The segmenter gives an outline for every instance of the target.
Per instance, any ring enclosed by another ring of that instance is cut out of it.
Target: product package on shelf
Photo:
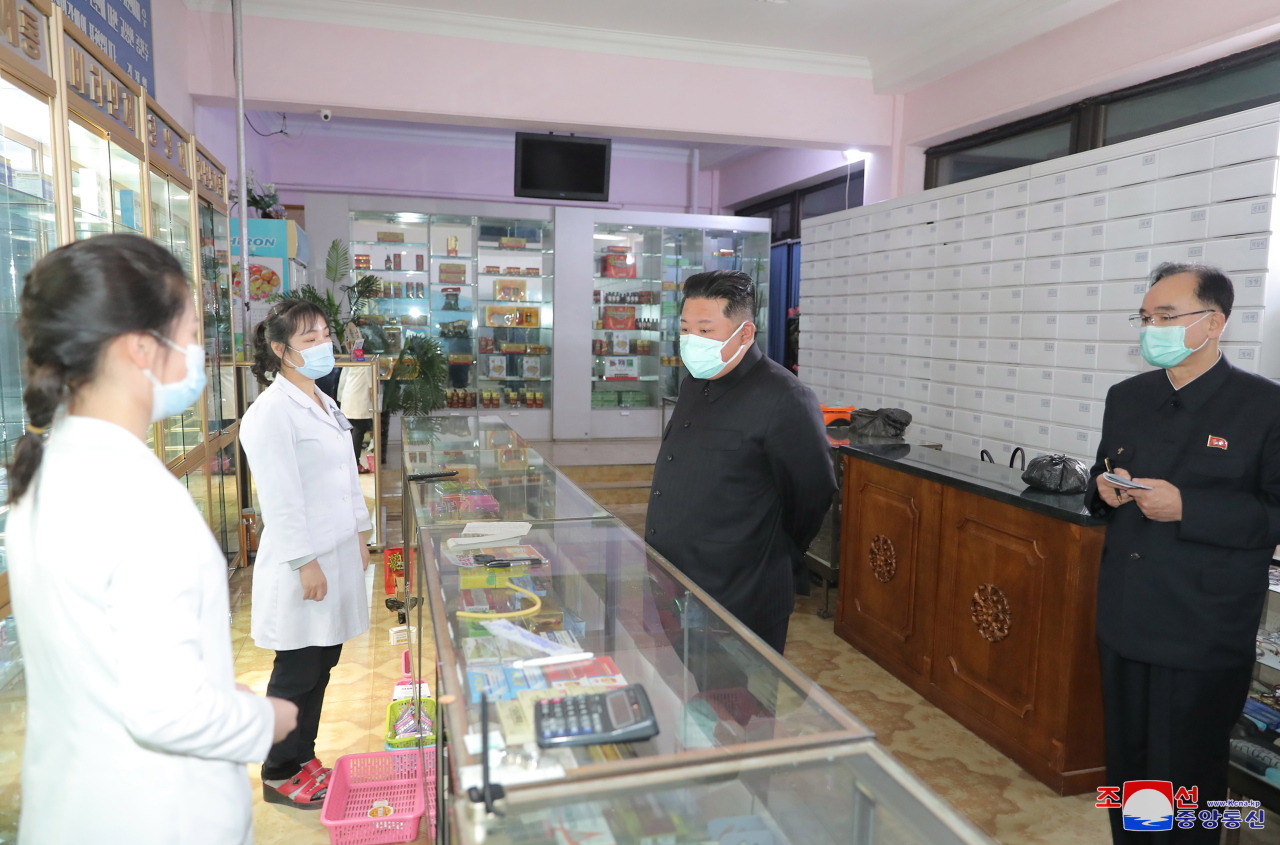
[[[610,356],[605,359],[605,378],[609,380],[633,380],[639,377],[639,363],[635,357],[627,356]]]
[[[630,249],[625,246],[610,246],[602,257],[601,276],[608,278],[636,278],[637,274],[635,259],[630,253]]]
[[[500,379],[507,378],[509,374],[507,368],[507,358],[503,355],[492,355],[487,357],[487,374],[489,378]]]
[[[604,310],[604,328],[610,330],[633,330],[637,329],[636,316],[636,310],[634,306],[606,306]]]
[[[439,282],[443,284],[454,284],[461,285],[467,283],[467,265],[460,263],[443,263],[439,265]]]
[[[527,281],[518,279],[499,279],[494,281],[494,288],[493,299],[502,301],[523,302],[528,300]]]
[[[485,307],[485,325],[491,327],[511,327],[534,328],[540,327],[541,319],[540,309],[536,307],[528,307],[489,305]]]
[[[533,356],[524,356],[521,360],[523,378],[530,379],[537,379],[541,377],[541,363],[540,358]]]

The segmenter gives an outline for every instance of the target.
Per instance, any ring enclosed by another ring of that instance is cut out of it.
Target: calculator
[[[642,741],[659,734],[657,721],[644,688],[639,685],[630,685],[602,693],[540,700],[535,708],[535,731],[539,746],[544,748]]]

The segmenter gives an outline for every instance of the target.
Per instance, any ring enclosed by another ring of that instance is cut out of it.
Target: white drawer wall
[[[1275,237],[1277,180],[1280,176],[1280,106],[1267,106],[1126,143],[806,221],[802,226],[800,377],[829,405],[905,408],[915,417],[911,433],[967,455],[986,448],[1000,461],[1021,445],[1030,455],[1057,450],[1093,462],[1107,392],[1112,385],[1147,369],[1126,316],[1138,309],[1150,270],[1163,261],[1206,263],[1226,270],[1236,286],[1235,308],[1223,341],[1224,354],[1237,366],[1280,379],[1280,276],[1271,270],[1280,264]]]

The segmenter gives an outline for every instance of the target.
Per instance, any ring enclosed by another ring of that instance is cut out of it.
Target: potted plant
[[[398,413],[408,416],[425,417],[445,406],[448,375],[448,363],[438,341],[431,337],[409,336],[391,368],[390,375],[384,386],[381,416],[381,434],[383,443],[387,443],[391,416]],[[382,463],[386,461],[386,449],[382,453]]]

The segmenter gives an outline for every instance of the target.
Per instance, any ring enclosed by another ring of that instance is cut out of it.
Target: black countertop
[[[921,447],[903,439],[859,436],[849,437],[849,444],[840,446],[842,453],[882,466],[941,483],[1000,502],[1025,509],[1067,522],[1084,526],[1106,525],[1105,521],[1093,516],[1085,509],[1085,494],[1053,494],[1030,487],[1021,480],[1021,471],[957,454]]]

